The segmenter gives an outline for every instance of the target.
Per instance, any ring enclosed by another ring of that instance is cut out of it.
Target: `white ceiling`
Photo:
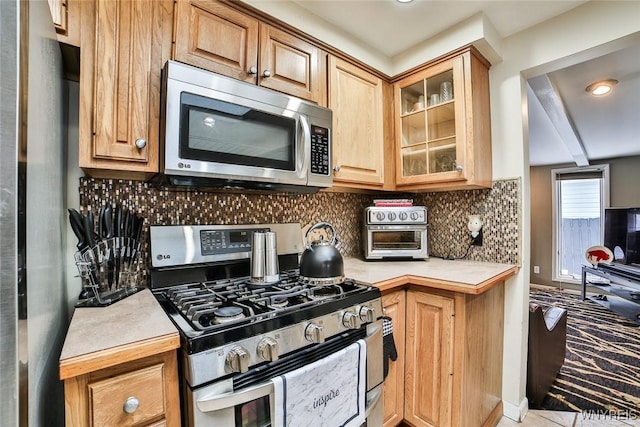
[[[358,39],[371,48],[391,58],[459,23],[481,12],[485,14],[501,37],[506,37],[567,11],[585,2],[584,0],[513,0],[509,1],[487,0],[464,1],[460,0],[414,0],[409,3],[400,3],[394,0],[292,0],[300,6]]]
[[[547,89],[552,88],[556,111],[545,111],[542,104],[549,106],[542,95],[529,88],[530,165],[547,165],[627,156],[640,154],[640,46],[636,46],[547,74],[538,79],[546,79]],[[561,14],[585,2],[581,0],[513,0],[509,1],[485,0],[466,1],[452,0],[417,0],[402,4],[392,0],[290,0],[298,5],[356,39],[372,51],[391,59],[465,20],[480,13],[484,14],[501,37],[506,37]],[[610,95],[600,98],[592,98],[584,91],[587,85],[597,80],[613,78],[620,82]],[[550,118],[555,117],[555,124]],[[534,84],[537,78],[531,80]]]

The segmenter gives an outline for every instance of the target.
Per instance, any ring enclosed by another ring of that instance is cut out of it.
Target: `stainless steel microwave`
[[[332,185],[332,142],[331,137],[332,111],[316,104],[174,61],[167,61],[162,73],[161,172],[171,185],[253,188],[308,192]]]

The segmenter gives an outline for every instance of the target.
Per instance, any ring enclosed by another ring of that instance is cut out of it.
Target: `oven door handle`
[[[198,400],[196,403],[199,409],[203,412],[211,412],[234,407],[241,404],[261,398],[274,392],[274,387],[272,382],[268,382],[234,392],[231,392],[220,395],[208,396]],[[382,395],[382,387],[380,386],[375,389],[367,393],[366,402],[366,416],[368,417],[370,413],[376,406]]]
[[[221,394],[217,393],[209,395],[197,400],[196,404],[200,411],[204,412],[208,412],[231,408],[237,405],[252,401],[270,394],[274,392],[274,386],[272,382],[268,382],[243,389],[238,391]]]

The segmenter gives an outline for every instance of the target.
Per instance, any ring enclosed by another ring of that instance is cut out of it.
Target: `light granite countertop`
[[[408,284],[411,284],[472,294],[479,294],[513,276],[517,271],[518,267],[514,265],[460,260],[445,260],[438,258],[431,258],[427,260],[403,261],[367,261],[357,258],[344,258],[345,276],[361,282],[375,285],[384,291]]]
[[[65,379],[140,358],[172,350],[180,347],[180,339],[178,331],[149,289],[144,289],[109,306],[103,307],[84,307],[75,309],[60,356],[60,378]]]

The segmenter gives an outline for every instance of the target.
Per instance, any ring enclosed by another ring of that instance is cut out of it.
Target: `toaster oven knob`
[[[264,337],[258,344],[257,349],[257,353],[263,360],[268,361],[274,361],[278,360],[278,345],[277,341],[269,337]]]
[[[383,212],[379,212],[376,214],[376,218],[380,221],[384,220],[385,216],[385,213]]]
[[[405,221],[407,218],[407,213],[405,212],[400,212],[399,214],[399,218],[401,221]]]
[[[360,319],[363,323],[370,323],[374,321],[375,310],[374,309],[370,307],[364,306],[363,308],[362,306],[359,313]]]
[[[305,339],[313,343],[323,343],[325,339],[324,334],[323,327],[314,323],[309,323],[305,329]]]
[[[343,326],[349,329],[356,329],[359,327],[358,324],[358,316],[353,312],[345,312],[342,318],[342,320]]]
[[[249,354],[243,347],[239,346],[234,346],[229,352],[226,357],[226,366],[229,371],[234,372],[244,372],[248,371],[249,359],[250,359]]]

